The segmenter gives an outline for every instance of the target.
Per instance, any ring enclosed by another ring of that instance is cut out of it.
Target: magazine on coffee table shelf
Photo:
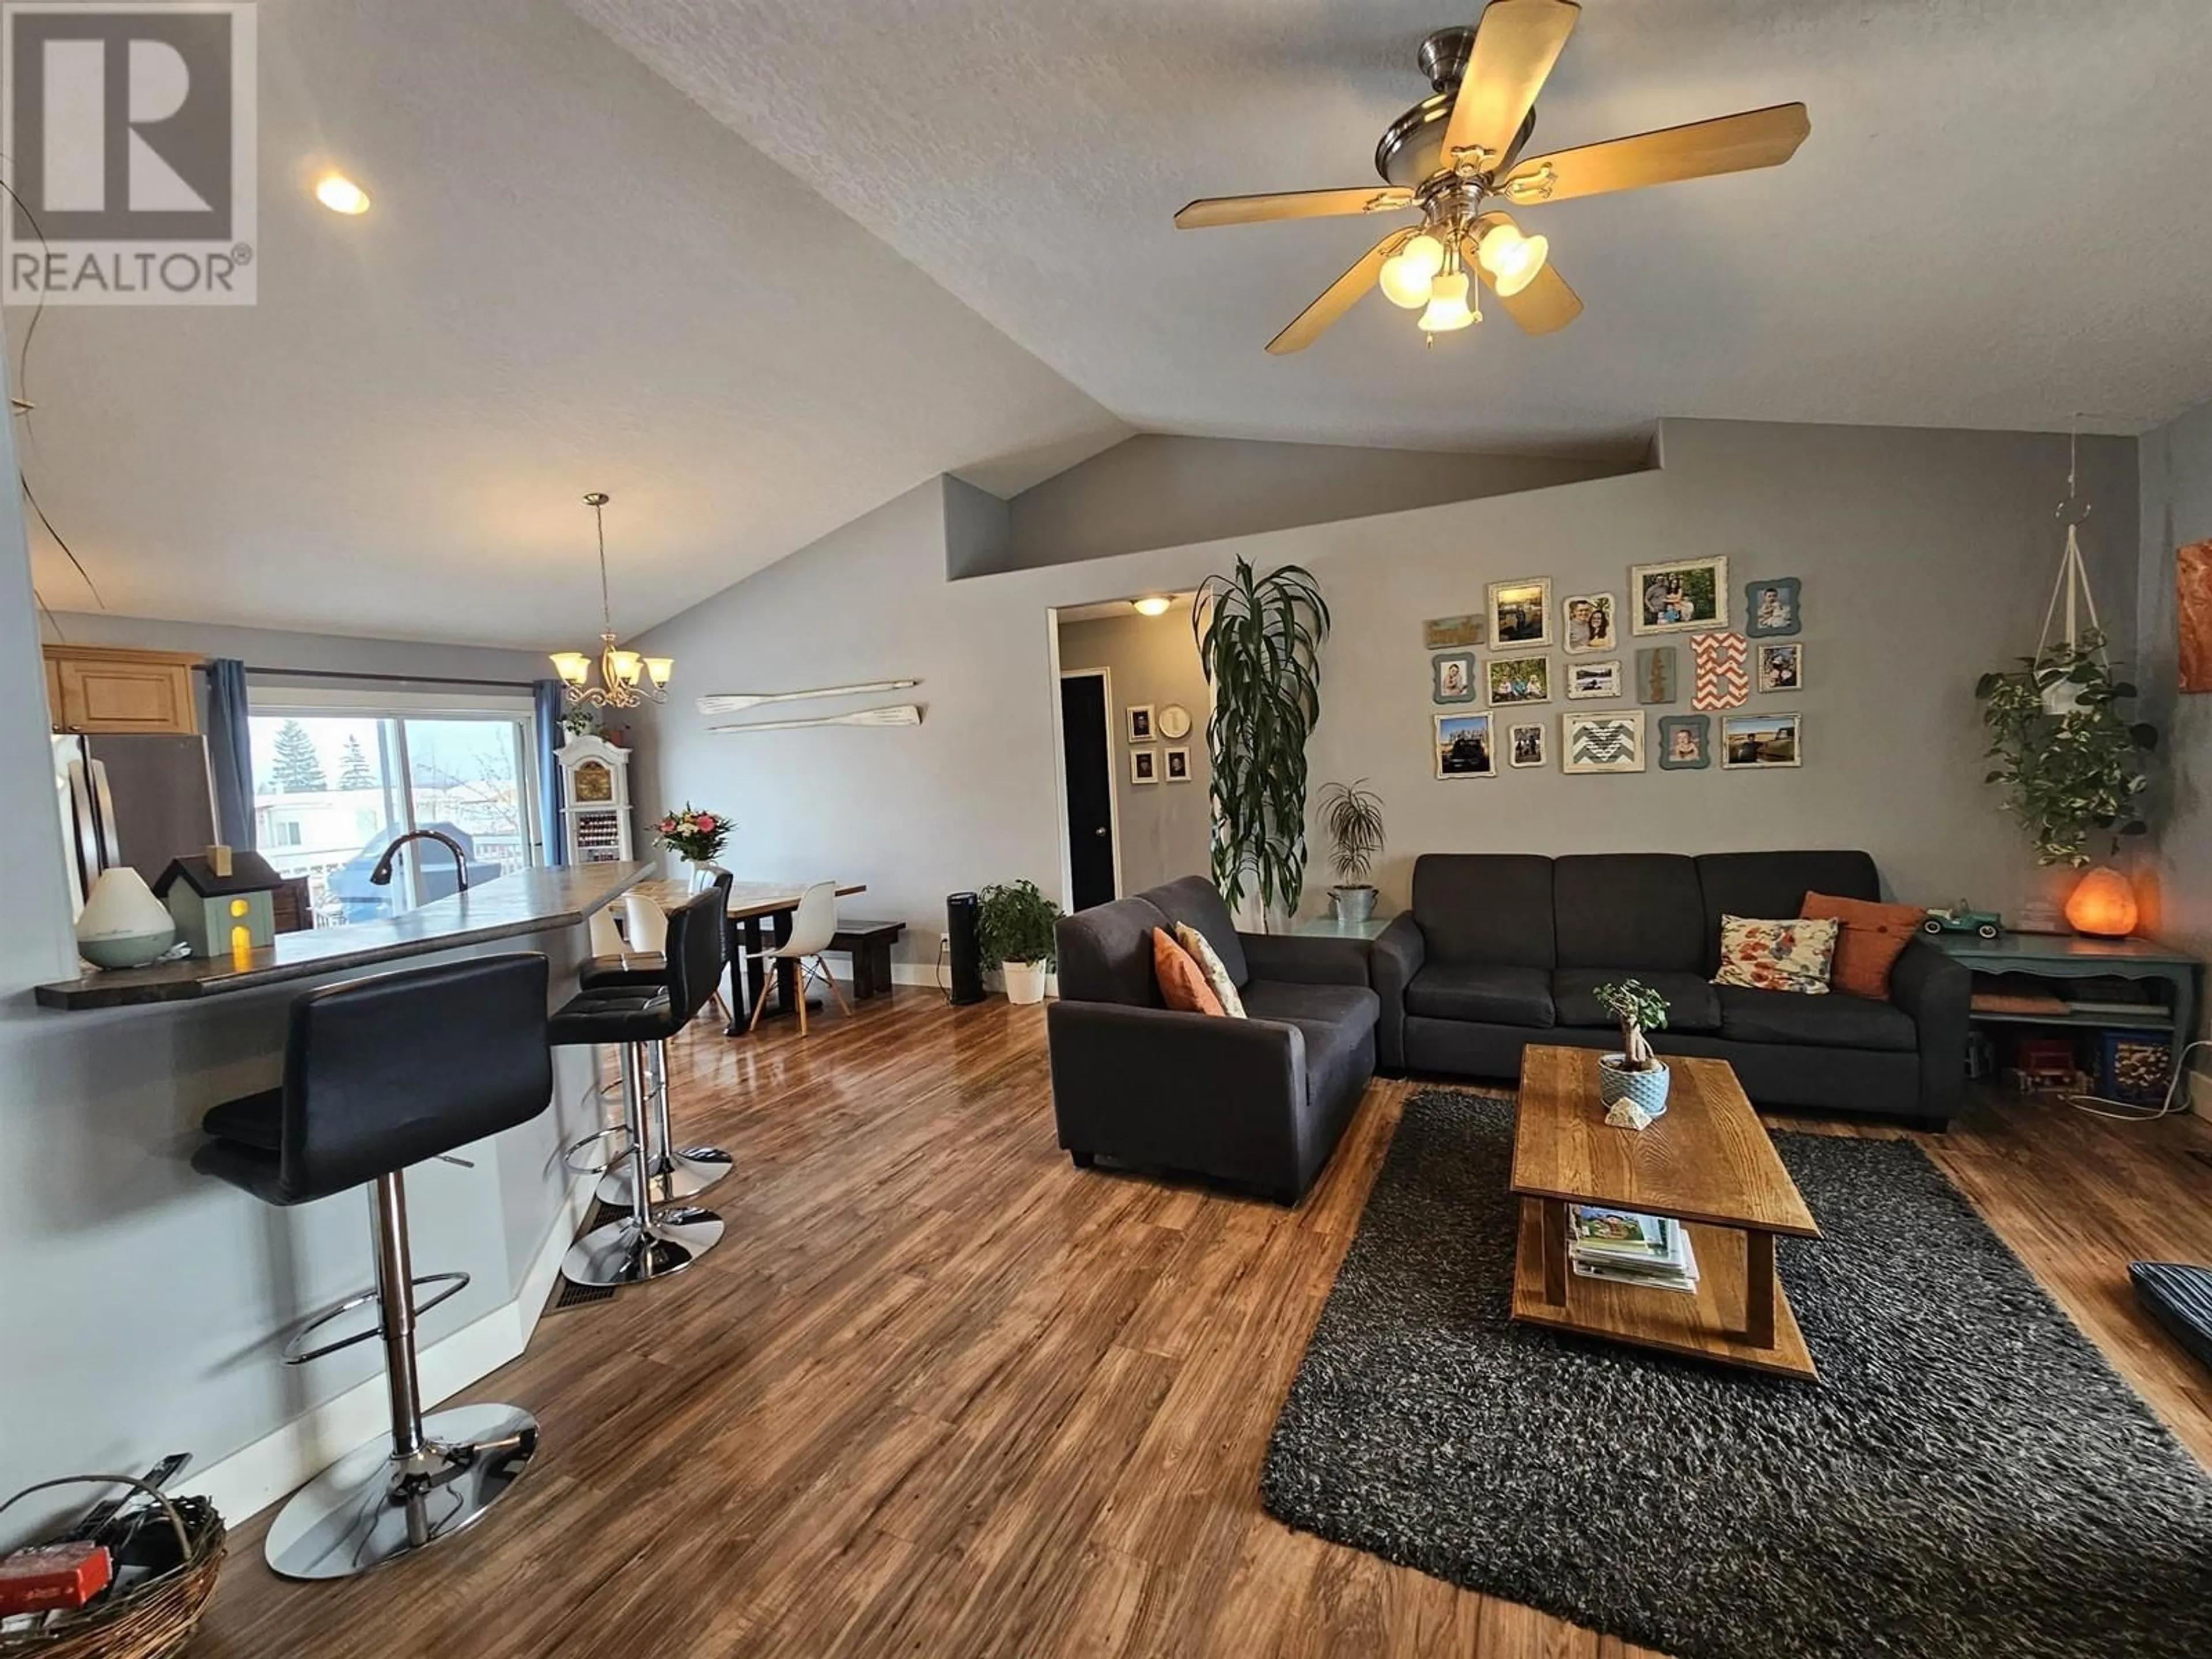
[[[1678,1245],[1679,1266],[1656,1262],[1636,1262],[1603,1256],[1595,1259],[1571,1255],[1570,1264],[1573,1273],[1580,1277],[1694,1295],[1698,1286],[1699,1270],[1688,1231],[1677,1225],[1671,1229]]]

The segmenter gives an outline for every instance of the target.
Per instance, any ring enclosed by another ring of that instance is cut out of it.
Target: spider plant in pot
[[[1325,785],[1319,797],[1323,826],[1333,845],[1331,862],[1339,881],[1329,889],[1333,917],[1340,923],[1364,923],[1372,917],[1377,891],[1367,880],[1385,845],[1385,830],[1381,797],[1364,787],[1368,780],[1361,778],[1348,785],[1335,781]]]
[[[1032,1005],[1043,1000],[1047,974],[1056,962],[1056,923],[1061,914],[1059,906],[1044,897],[1034,882],[1025,879],[983,888],[979,896],[978,934],[983,964],[1000,968],[1009,1002]]]
[[[1623,1051],[1599,1056],[1601,1099],[1608,1108],[1625,1097],[1654,1118],[1666,1112],[1670,1080],[1669,1068],[1655,1054],[1646,1032],[1666,1027],[1669,1006],[1659,993],[1632,978],[1598,986],[1593,995],[1621,1023]]]

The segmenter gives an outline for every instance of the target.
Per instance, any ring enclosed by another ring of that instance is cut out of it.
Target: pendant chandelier
[[[594,511],[602,589],[603,629],[598,660],[599,684],[592,684],[592,663],[590,654],[578,651],[554,652],[550,658],[566,689],[567,700],[573,705],[619,708],[636,708],[647,701],[664,703],[673,666],[672,658],[641,656],[637,652],[618,648],[617,637],[612,627],[605,544],[604,508],[611,498],[605,492],[592,492],[582,499]]]

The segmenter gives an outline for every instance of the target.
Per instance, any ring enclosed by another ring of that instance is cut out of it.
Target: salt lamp
[[[2132,933],[2138,919],[2138,907],[2130,884],[2123,873],[2109,866],[2094,868],[2084,875],[2066,902],[2064,914],[2069,925],[2081,933],[2099,937],[2124,938]]]

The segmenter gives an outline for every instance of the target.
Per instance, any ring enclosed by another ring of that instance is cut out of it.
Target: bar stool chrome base
[[[660,1279],[684,1270],[720,1241],[725,1224],[711,1210],[681,1206],[653,1212],[650,1221],[641,1224],[635,1215],[597,1228],[577,1240],[564,1256],[561,1272],[572,1283],[592,1287],[611,1288]]]
[[[470,1527],[507,1492],[526,1468],[538,1444],[538,1424],[527,1410],[489,1403],[436,1413],[421,1419],[424,1445],[410,1458],[395,1457],[389,1439],[379,1438],[343,1456],[291,1498],[272,1523],[264,1540],[264,1557],[272,1571],[287,1578],[313,1580],[352,1577],[443,1541]]]
[[[647,1158],[648,1197],[653,1204],[666,1204],[696,1197],[732,1172],[732,1160],[727,1152],[714,1146],[698,1146],[658,1152]],[[627,1161],[607,1170],[595,1190],[599,1201],[611,1206],[629,1206],[632,1203],[635,1177],[632,1165]]]

